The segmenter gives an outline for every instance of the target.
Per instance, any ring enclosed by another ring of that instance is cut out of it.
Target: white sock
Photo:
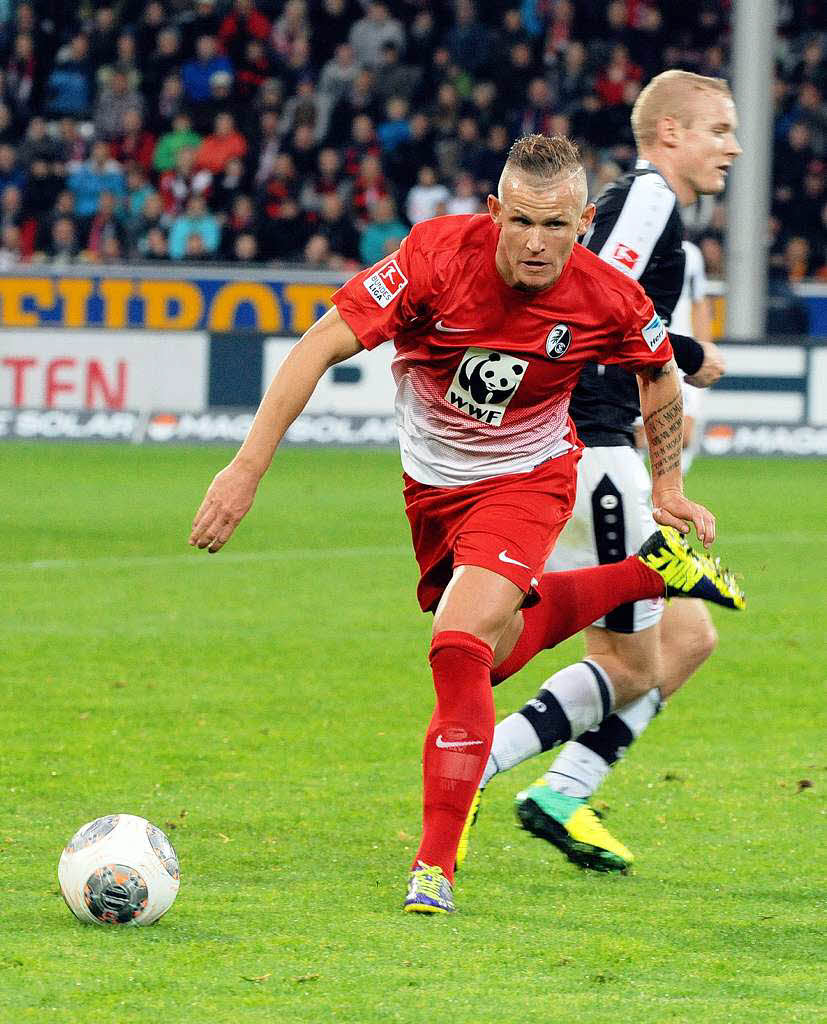
[[[520,710],[496,726],[491,753],[480,786],[485,786],[496,773],[511,769],[529,758],[597,725],[610,713],[614,699],[613,687],[606,673],[594,662],[588,660],[565,667],[546,681],[537,695]]]
[[[595,662],[590,659],[585,659],[559,671],[543,684],[543,691],[548,691],[558,702],[569,723],[572,738],[597,726],[610,714],[614,705],[614,688],[606,672]],[[551,750],[551,745],[543,748]]]
[[[544,777],[551,788],[563,794],[584,799],[592,795],[600,786],[611,769],[611,765],[601,756],[577,741],[571,741],[562,748]]]
[[[653,688],[641,697],[631,702],[615,713],[628,726],[635,740],[640,736],[664,705],[659,688]]]
[[[598,789],[614,764],[624,756],[629,746],[638,738],[661,708],[660,690],[655,688],[608,717],[598,728],[590,730],[564,746],[544,776],[550,787],[561,793],[580,798],[588,798]]]
[[[542,748],[536,732],[522,714],[518,712],[509,716],[496,726],[492,748],[479,787],[484,788],[493,776],[499,772],[509,770],[523,761],[540,753]]]

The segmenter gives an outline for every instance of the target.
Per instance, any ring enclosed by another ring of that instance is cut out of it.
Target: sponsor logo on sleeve
[[[506,354],[486,349],[468,348],[463,356],[444,399],[463,413],[491,426],[499,426],[509,403],[520,386],[529,363]]]
[[[642,328],[642,336],[653,353],[658,348],[666,336],[666,330],[662,322],[656,313],[645,327]]]
[[[630,247],[622,243],[618,243],[615,248],[611,258],[613,261],[622,265],[629,269],[633,269],[640,257],[640,254]]]
[[[363,281],[363,285],[377,304],[382,308],[386,308],[400,293],[408,285],[408,280],[400,269],[396,260],[392,260],[370,275]]]

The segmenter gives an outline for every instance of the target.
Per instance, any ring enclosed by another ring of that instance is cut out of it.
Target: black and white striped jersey
[[[677,197],[659,171],[648,161],[638,160],[634,170],[622,176],[606,188],[596,202],[597,211],[592,227],[582,240],[583,244],[617,269],[638,280],[653,302],[658,313],[667,326],[681,293],[684,275],[683,224]],[[617,367],[591,363],[585,366],[571,398],[570,413],[582,441],[587,447],[634,445],[634,422],[640,416],[639,393],[635,376]]]

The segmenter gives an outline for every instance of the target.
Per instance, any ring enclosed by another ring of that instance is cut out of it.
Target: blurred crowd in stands
[[[0,269],[31,262],[220,261],[243,264],[298,261],[309,267],[345,270],[372,263],[395,248],[411,224],[437,214],[482,211],[513,138],[527,132],[566,133],[581,144],[594,196],[635,159],[628,117],[635,98],[651,76],[672,66],[730,78],[730,0],[671,3],[666,0],[459,0],[453,2],[345,0],[82,0],[0,1]],[[820,0],[788,0],[780,5],[775,81],[774,174],[770,231],[773,267],[787,279],[827,278],[827,6]],[[723,275],[725,207],[711,198],[686,214],[691,233],[701,244],[710,277]]]

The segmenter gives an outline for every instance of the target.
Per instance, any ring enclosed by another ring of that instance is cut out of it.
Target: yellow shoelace
[[[420,870],[415,870],[413,878],[419,891],[433,900],[439,900],[443,899],[441,892],[442,885],[446,880],[443,870],[438,866],[430,866],[418,861]]]

